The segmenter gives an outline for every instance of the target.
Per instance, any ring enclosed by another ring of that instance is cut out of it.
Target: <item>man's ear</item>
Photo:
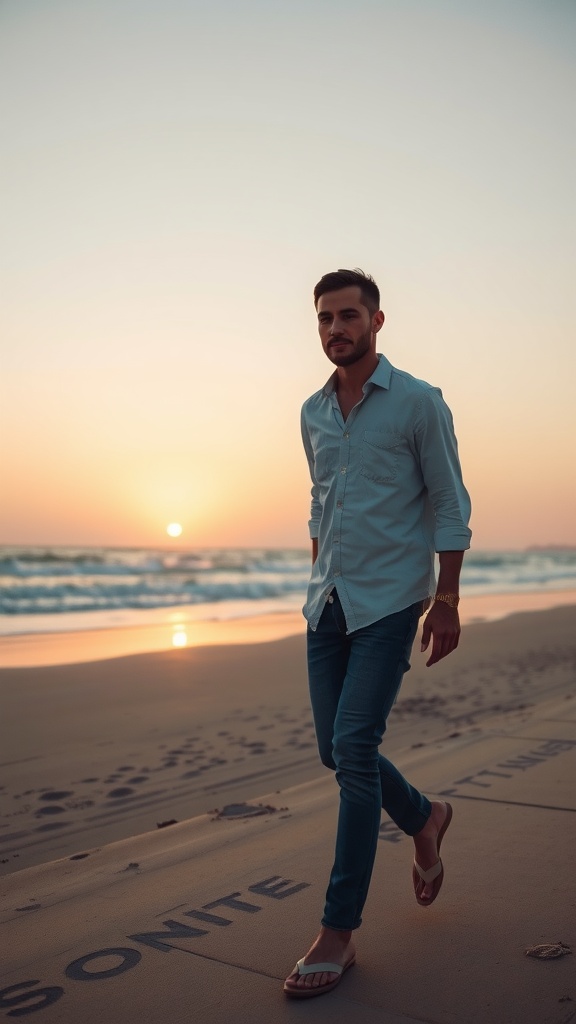
[[[385,320],[385,316],[382,310],[380,310],[376,313],[375,313],[372,319],[372,329],[373,333],[378,333],[383,325]]]

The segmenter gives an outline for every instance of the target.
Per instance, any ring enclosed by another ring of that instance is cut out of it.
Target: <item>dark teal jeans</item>
[[[360,926],[376,853],[382,808],[405,834],[414,835],[426,824],[432,809],[429,800],[408,783],[394,765],[378,752],[385,731],[387,718],[396,698],[404,673],[410,669],[409,659],[422,608],[420,602],[347,635],[344,614],[335,589],[327,602],[316,630],[307,630],[309,686],[319,752],[323,764],[335,771],[340,790],[340,802],[334,864],[331,873],[322,925],[339,930],[355,929]]]

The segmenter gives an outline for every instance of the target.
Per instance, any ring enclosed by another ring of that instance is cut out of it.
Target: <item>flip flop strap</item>
[[[297,962],[295,969],[301,976],[316,973],[328,972],[331,973],[342,974],[344,968],[340,965],[332,963],[326,963],[304,964],[304,958],[303,958]]]
[[[414,865],[422,881],[426,884],[433,882],[442,872],[442,861],[438,859],[437,863],[427,870],[421,868],[415,860]]]

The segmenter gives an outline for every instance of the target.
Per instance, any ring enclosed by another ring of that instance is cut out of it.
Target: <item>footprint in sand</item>
[[[36,832],[42,833],[59,829],[67,827],[71,823],[67,822],[51,822],[39,826],[35,829],[35,833]]]
[[[147,781],[150,781],[148,775],[138,775],[126,780],[131,785],[135,785],[140,784]]]
[[[264,742],[251,742],[243,744],[243,745],[246,750],[252,755],[257,754],[262,754],[266,752],[267,748],[267,744]]]
[[[65,808],[57,805],[55,806],[49,806],[40,808],[36,810],[35,815],[36,817],[45,816],[55,815],[60,814],[65,812]]]
[[[123,787],[119,787],[111,791],[106,795],[110,798],[114,799],[118,799],[133,794],[134,790],[129,787],[125,786]]]
[[[46,791],[43,791],[40,797],[41,800],[60,800],[74,795],[73,791],[57,791],[50,790]]]

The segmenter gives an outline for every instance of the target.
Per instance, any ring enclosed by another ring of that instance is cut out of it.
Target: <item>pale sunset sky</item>
[[[1,386],[0,542],[10,544],[167,545],[166,523],[183,523],[179,546],[308,546],[309,481],[299,433],[300,405],[332,372],[319,344],[311,290],[323,272],[356,265],[375,275],[387,319],[378,346],[394,364],[441,387],[454,415],[466,482],[472,497],[476,548],[520,548],[530,544],[576,544],[575,419],[576,343],[576,4],[571,0],[199,0],[0,0]]]

